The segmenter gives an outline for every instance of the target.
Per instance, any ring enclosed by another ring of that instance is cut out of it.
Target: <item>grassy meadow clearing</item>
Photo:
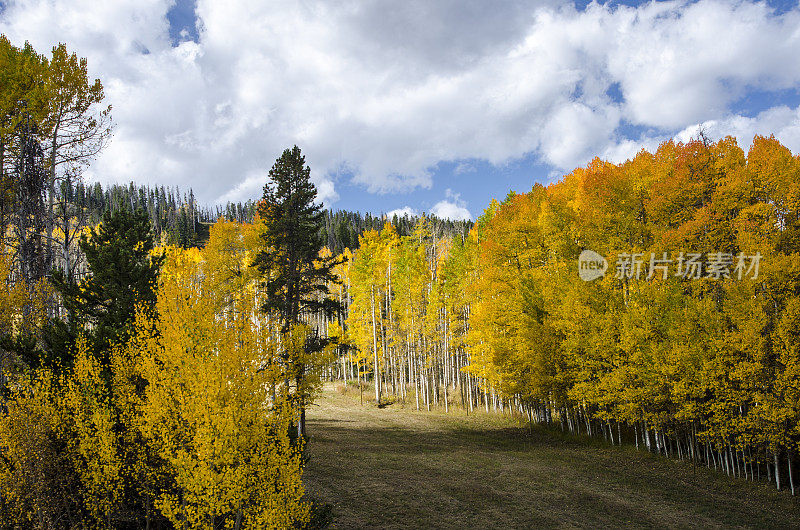
[[[308,412],[309,460],[304,477],[310,494],[332,505],[334,528],[486,528],[609,527],[694,528],[701,527],[790,528],[800,526],[800,504],[786,492],[775,492],[773,486],[729,478],[722,473],[638,451],[629,446],[611,446],[595,439],[570,436],[534,425],[532,431],[512,417],[480,412],[466,417],[463,411],[416,411],[414,403],[396,403],[381,409],[367,401],[361,406],[358,391],[328,384],[322,396]]]

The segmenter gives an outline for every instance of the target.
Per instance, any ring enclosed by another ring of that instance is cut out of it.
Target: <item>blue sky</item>
[[[156,0],[106,3],[99,6],[88,0],[30,0],[0,3],[0,31],[18,45],[27,40],[42,52],[60,41],[89,60],[90,74],[103,80],[116,125],[114,138],[85,174],[87,181],[156,183],[192,189],[207,204],[258,197],[269,167],[283,148],[296,144],[303,148],[324,202],[331,208],[379,212],[401,210],[475,219],[491,199],[554,180],[596,156],[618,162],[670,138],[689,139],[701,127],[711,137],[734,135],[746,150],[755,134],[773,134],[796,153],[800,150],[800,15],[799,2],[707,0],[662,2],[523,0],[492,2],[445,0],[354,0],[289,2]]]

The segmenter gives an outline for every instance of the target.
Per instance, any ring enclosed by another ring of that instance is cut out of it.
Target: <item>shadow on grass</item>
[[[612,447],[587,437],[574,437],[541,427],[477,429],[443,424],[441,430],[423,430],[395,426],[381,427],[365,426],[363,421],[320,418],[308,422],[312,434],[307,479],[313,492],[333,504],[337,527],[465,527],[504,528],[569,526],[702,527],[724,525],[784,528],[795,526],[800,516],[797,505],[786,495],[774,495],[768,488],[727,477],[627,447]]]
[[[401,406],[380,410],[373,403],[360,407],[358,395],[325,394],[308,423],[310,439],[305,480],[310,494],[331,504],[335,528],[434,528],[669,527],[732,527],[781,528],[799,527],[800,502],[763,484],[755,484],[629,447],[610,446],[601,439],[562,433],[559,427],[514,425],[514,419],[494,415],[422,412]]]

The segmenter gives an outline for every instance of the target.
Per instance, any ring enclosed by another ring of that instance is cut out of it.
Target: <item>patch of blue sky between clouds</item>
[[[572,3],[577,10],[584,10],[593,3],[609,7],[624,6],[631,7],[635,7],[652,2],[650,0],[574,0]],[[780,15],[798,7],[798,0],[766,0],[766,4],[772,9],[775,15]],[[673,0],[654,0],[656,3],[661,2],[671,1]],[[688,0],[684,3],[692,3],[697,0]]]
[[[788,88],[780,90],[761,90],[751,89],[740,98],[731,104],[730,109],[733,114],[740,115],[746,117],[755,117],[760,113],[769,109],[784,105],[794,109],[800,106],[800,89],[796,88]]]
[[[624,102],[624,95],[622,90],[621,83],[617,82],[612,82],[606,90],[606,95],[613,103],[620,104]]]
[[[669,131],[650,126],[631,123],[625,120],[621,120],[615,130],[615,135],[617,140],[640,140],[648,138],[656,138],[668,136],[670,132],[677,132],[675,131]]]
[[[794,9],[798,8],[799,2],[795,0],[767,0],[766,2],[769,7],[771,7],[776,15],[780,15]]]
[[[446,200],[453,202],[453,195],[458,195],[460,205],[469,210],[473,219],[479,216],[493,198],[501,201],[507,197],[510,191],[527,192],[537,183],[545,185],[563,176],[564,172],[540,161],[537,155],[530,153],[523,157],[496,166],[483,159],[464,159],[440,162],[429,169],[432,176],[432,185],[428,188],[416,188],[410,191],[377,195],[369,192],[361,185],[350,182],[352,175],[341,173],[337,176],[329,175],[334,178],[339,199],[331,205],[334,210],[359,210],[377,215],[407,208],[417,212],[430,212],[438,204]]]
[[[169,24],[169,34],[172,45],[176,46],[183,42],[188,41],[199,42],[199,36],[197,19],[196,14],[196,0],[177,0],[167,13],[167,17]]]
[[[620,6],[636,7],[642,4],[649,3],[649,0],[646,1],[638,0],[575,0],[573,4],[577,10],[584,10],[593,3],[594,3],[609,7]]]

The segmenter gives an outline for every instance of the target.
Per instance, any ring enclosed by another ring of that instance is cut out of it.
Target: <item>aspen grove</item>
[[[713,467],[749,480],[769,480],[794,492],[795,457],[800,430],[800,159],[772,137],[756,137],[747,155],[730,136],[715,143],[702,137],[685,143],[669,141],[620,165],[597,159],[548,186],[535,185],[529,193],[510,193],[503,202],[492,201],[466,237],[447,238],[431,232],[424,217],[409,236],[399,237],[391,225],[361,234],[358,249],[345,251],[346,262],[336,269],[342,283],[330,289],[346,308],[341,318],[324,324],[339,340],[337,361],[329,367],[328,376],[354,382],[378,403],[399,399],[423,409],[459,407],[468,413],[478,407],[523,416],[527,421],[554,424],[569,432],[601,436],[612,444],[631,443],[643,449]],[[609,269],[603,278],[582,282],[578,274],[578,257],[586,248],[608,258]],[[652,256],[674,266],[640,274],[622,266],[631,256]],[[697,267],[687,274],[684,255],[727,256],[726,266]],[[750,256],[743,271],[735,258]]]
[[[287,148],[264,177],[263,196],[217,208],[197,206],[194,193],[148,186],[84,186],[82,173],[110,141],[113,129],[101,82],[89,78],[87,61],[60,44],[47,56],[0,35],[0,528],[321,528],[331,523],[333,508],[303,483],[317,428],[340,432],[341,438],[319,436],[331,452],[370,429],[355,419],[345,428],[313,416],[325,380],[342,382],[342,401],[371,421],[389,405],[402,404],[410,416],[441,419],[483,411],[491,419],[545,433],[595,437],[790,491],[794,495],[800,445],[800,159],[774,137],[756,136],[746,152],[734,138],[668,141],[621,164],[595,159],[554,182],[492,201],[473,224],[465,207],[461,220],[325,210],[300,147]],[[470,503],[477,490],[470,482],[454,507]],[[409,437],[405,430],[382,449],[392,452]],[[392,499],[403,497],[397,478],[391,478]],[[430,447],[446,445],[437,441],[413,453],[428,459]],[[637,478],[657,459],[645,454]],[[460,454],[471,467],[474,455],[465,444]],[[378,479],[365,472],[370,496]],[[344,474],[327,473],[337,489]],[[364,454],[365,469],[381,460]],[[508,433],[494,428],[492,441]]]

